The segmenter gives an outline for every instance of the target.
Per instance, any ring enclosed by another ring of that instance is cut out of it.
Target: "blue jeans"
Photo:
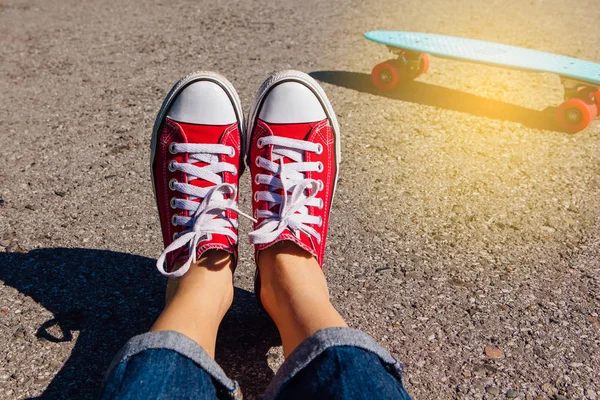
[[[302,343],[291,353],[279,370],[266,391],[264,399],[392,399],[411,400],[403,385],[401,364],[369,336],[361,331],[347,328],[328,328],[317,332]],[[132,338],[119,353],[108,371],[102,399],[137,400],[142,399],[242,399],[242,394],[238,384],[227,377],[221,368],[196,342],[177,332],[167,331],[148,333]]]

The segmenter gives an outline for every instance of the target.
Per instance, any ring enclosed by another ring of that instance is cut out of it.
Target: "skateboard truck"
[[[401,83],[415,79],[426,72],[429,66],[429,58],[428,54],[411,51],[392,47],[388,47],[389,51],[397,56],[397,58],[388,60],[375,66],[372,71],[371,76],[373,84],[380,90],[385,91],[390,91],[395,89]]]
[[[397,62],[408,68],[411,73],[416,74],[413,79],[419,75],[427,71],[420,72],[420,70],[423,58],[428,58],[428,55],[424,53],[390,47],[388,47],[391,53],[397,55]]]
[[[582,92],[583,93],[588,92],[593,94],[600,90],[600,86],[596,87],[585,82],[582,82],[568,78],[561,78],[561,83],[564,89],[564,100],[568,100],[575,97],[582,98]]]

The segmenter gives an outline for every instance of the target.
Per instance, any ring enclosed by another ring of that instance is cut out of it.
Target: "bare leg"
[[[167,305],[152,327],[150,331],[159,331],[172,330],[184,334],[198,343],[214,358],[216,339],[218,328],[225,314],[233,302],[233,273],[231,267],[231,255],[223,251],[212,250],[206,252],[198,262],[192,266],[184,276],[176,280],[170,278],[167,288]]]
[[[262,251],[259,258],[259,265],[261,289],[260,294],[261,302],[277,326],[282,340],[284,352],[286,357],[304,340],[320,329],[331,327],[348,327],[345,322],[330,302],[326,279],[315,258],[292,242],[288,241],[282,241]]]

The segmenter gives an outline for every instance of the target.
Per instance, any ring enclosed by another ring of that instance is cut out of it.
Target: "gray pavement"
[[[343,154],[341,178],[333,209],[325,268],[333,301],[352,327],[365,330],[405,363],[407,389],[417,399],[597,399],[600,387],[600,122],[575,135],[560,133],[552,122],[552,108],[562,100],[562,90],[558,76],[520,72],[434,59],[428,74],[389,97],[376,94],[368,83],[370,68],[388,57],[385,48],[362,39],[362,32],[375,29],[426,31],[496,41],[600,61],[600,4],[593,0],[570,3],[555,0],[427,1],[229,1],[5,0],[0,3],[0,282],[0,399],[94,397],[112,355],[132,335],[146,331],[161,308],[164,282],[153,267],[162,248],[149,175],[149,139],[153,120],[165,93],[178,78],[199,68],[220,71],[235,84],[247,110],[258,85],[273,71],[290,68],[304,70],[322,81],[341,122]],[[254,302],[252,284],[254,269],[251,249],[242,235],[240,264],[236,273],[236,299],[221,331],[217,358],[232,378],[239,380],[248,398],[258,398],[282,359],[276,332]],[[250,209],[249,178],[243,175],[241,208]]]

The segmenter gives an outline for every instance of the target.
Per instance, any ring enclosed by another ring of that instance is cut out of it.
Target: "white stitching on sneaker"
[[[305,172],[318,172],[320,162],[304,162],[304,151],[317,153],[319,149],[319,144],[301,140],[271,136],[261,137],[261,145],[266,146],[272,146],[272,161],[258,156],[256,162],[257,166],[271,172],[273,175],[257,174],[256,179],[257,183],[269,185],[269,191],[259,191],[255,193],[255,200],[269,202],[269,210],[258,210],[255,217],[264,219],[258,227],[249,234],[250,244],[261,244],[273,242],[287,227],[297,235],[302,232],[315,238],[319,244],[321,240],[319,233],[312,227],[307,225],[319,225],[320,217],[309,215],[307,206],[319,207],[321,200],[315,197],[320,188],[317,180],[305,178]],[[270,210],[270,209],[279,204],[279,214]],[[283,196],[273,192],[277,189],[283,189]],[[283,157],[289,158],[292,162],[284,164]],[[306,189],[310,189],[310,196],[305,194]]]
[[[219,161],[219,154],[230,155],[236,151],[233,147],[219,144],[171,144],[173,153],[188,153],[188,163],[173,163],[173,168],[188,175],[189,180],[201,179],[216,184],[210,187],[199,187],[189,184],[175,181],[172,186],[175,190],[188,196],[188,200],[177,198],[171,203],[175,208],[192,212],[192,217],[187,217],[176,215],[172,220],[173,224],[189,228],[181,232],[171,244],[166,247],[157,261],[157,268],[163,275],[171,277],[180,277],[188,271],[192,263],[196,262],[196,249],[200,242],[212,239],[212,234],[221,234],[232,238],[237,243],[238,236],[229,227],[238,228],[237,219],[228,218],[224,212],[228,210],[252,219],[238,209],[236,199],[237,189],[235,185],[224,183],[222,178],[219,174],[223,172],[236,173],[236,168],[233,164]],[[189,259],[178,270],[171,272],[165,271],[165,263],[167,254],[188,244]],[[209,164],[203,167],[192,165],[198,162],[203,162]],[[192,201],[202,198],[200,202]],[[229,194],[229,199],[224,197]]]

